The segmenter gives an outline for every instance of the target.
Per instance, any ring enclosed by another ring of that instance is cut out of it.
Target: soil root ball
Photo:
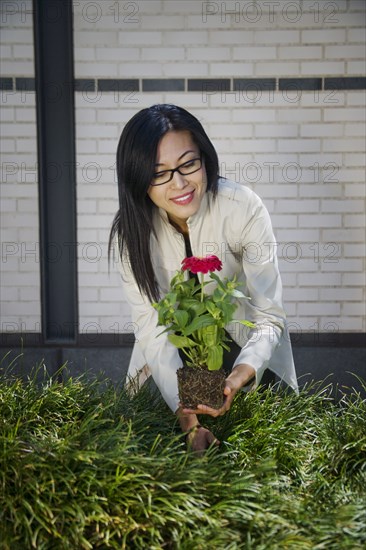
[[[212,371],[199,368],[185,366],[177,370],[179,394],[180,401],[184,408],[196,409],[198,404],[202,404],[207,405],[212,408],[218,409],[222,407],[224,399],[224,393],[226,375],[223,369]]]

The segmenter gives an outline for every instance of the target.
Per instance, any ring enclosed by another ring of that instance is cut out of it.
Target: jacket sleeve
[[[161,334],[164,329],[162,326],[157,326],[158,317],[157,312],[152,306],[147,297],[141,294],[139,290],[131,270],[127,256],[124,254],[122,260],[116,249],[116,257],[127,301],[131,309],[132,321],[134,325],[136,342],[140,349],[156,384],[168,406],[174,413],[178,408],[179,400],[178,395],[177,370],[182,366],[182,362],[176,348],[169,342],[166,334]]]
[[[280,343],[283,334],[285,330],[285,312],[282,305],[282,285],[278,265],[276,250],[276,244],[269,215],[261,200],[253,193],[253,201],[249,219],[241,233],[242,259],[242,265],[246,281],[247,292],[250,298],[245,306],[246,312],[246,318],[256,324],[256,328],[250,331],[248,340],[234,364],[246,363],[252,366],[256,371],[256,378],[258,383],[274,352]]]

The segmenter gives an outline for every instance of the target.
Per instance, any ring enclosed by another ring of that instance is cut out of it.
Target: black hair
[[[207,191],[215,196],[217,192],[219,167],[218,159],[216,151],[199,120],[186,110],[180,107],[169,104],[157,104],[139,111],[131,118],[122,131],[117,150],[117,174],[119,198],[119,209],[114,219],[110,233],[108,250],[110,255],[114,239],[118,237],[119,252],[121,259],[127,255],[133,275],[141,293],[145,293],[150,301],[157,301],[159,297],[159,292],[150,255],[150,237],[154,231],[152,217],[154,205],[147,193],[154,174],[158,145],[163,136],[170,130],[179,131],[190,131],[193,140],[198,147],[206,168],[207,180]]]

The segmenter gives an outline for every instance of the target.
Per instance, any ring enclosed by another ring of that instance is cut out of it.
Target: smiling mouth
[[[178,204],[183,205],[190,203],[193,198],[194,191],[192,191],[190,192],[185,194],[178,197],[175,197],[171,199],[174,203]]]

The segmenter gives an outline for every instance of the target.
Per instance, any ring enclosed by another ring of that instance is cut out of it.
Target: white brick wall
[[[284,286],[284,297],[292,331],[365,331],[364,305],[365,301],[365,190],[364,181],[365,95],[363,90],[335,90],[313,91],[290,90],[284,91],[202,93],[194,92],[76,92],[77,175],[80,332],[127,332],[131,331],[130,316],[114,265],[108,274],[107,243],[111,222],[117,207],[117,188],[115,180],[115,151],[122,127],[136,111],[157,102],[172,102],[186,107],[202,120],[219,153],[222,173],[249,185],[263,198],[271,214],[278,242],[278,251]],[[325,3],[308,0],[265,2],[228,1],[212,2],[153,0],[80,2],[74,2],[75,78],[172,78],[315,77],[360,76],[364,75],[365,3],[358,0],[337,0]],[[2,91],[1,116],[2,181],[1,194],[3,255],[2,260],[2,331],[40,331],[39,268],[35,107],[34,92]],[[34,77],[31,2],[8,2],[7,12],[2,11],[2,73],[4,77]]]
[[[1,186],[0,190],[1,210],[1,219],[0,224],[2,253],[1,266],[1,315],[0,332],[17,332],[24,331],[37,332],[41,331],[40,300],[38,211],[35,93],[0,90],[1,108],[0,113],[1,119]],[[1,6],[1,66],[2,76],[18,77],[22,76],[33,77],[34,73],[32,41],[33,37],[31,5],[30,0],[21,2],[3,2]]]

